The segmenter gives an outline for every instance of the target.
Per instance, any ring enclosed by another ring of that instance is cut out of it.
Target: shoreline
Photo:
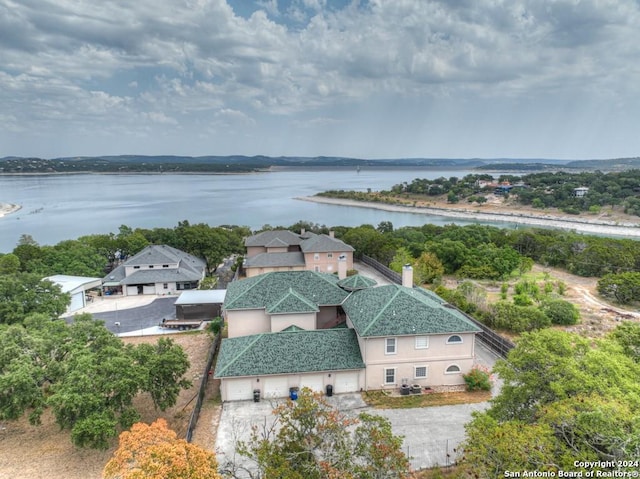
[[[533,227],[546,227],[594,234],[631,237],[640,237],[640,217],[638,224],[587,220],[563,216],[539,215],[534,215],[514,212],[506,213],[471,211],[467,209],[446,208],[398,205],[373,202],[367,202],[345,199],[321,197],[297,197],[293,199],[304,201],[341,206],[347,206],[376,209],[385,211],[429,215],[461,219],[522,224]]]
[[[2,218],[6,216],[16,212],[20,210],[22,207],[21,205],[8,203],[1,203],[0,201],[0,218]]]

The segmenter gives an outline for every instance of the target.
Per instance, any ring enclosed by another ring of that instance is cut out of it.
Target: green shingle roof
[[[299,313],[312,312],[318,312],[319,308],[313,303],[297,292],[292,288],[290,288],[288,293],[275,303],[268,307],[266,311],[270,314]]]
[[[250,376],[359,369],[365,368],[355,332],[350,329],[328,329],[326,330],[314,330],[286,331],[223,339],[218,357],[215,376],[219,378],[229,377]]]
[[[239,281],[232,282],[228,286],[223,308],[227,310],[271,308],[293,289],[308,301],[317,306],[330,305],[341,305],[349,293],[337,286],[338,278],[334,275],[309,271],[291,271],[287,272],[272,272]]]
[[[439,334],[473,332],[477,332],[481,330],[457,310],[447,307],[445,302],[436,295],[421,288],[408,288],[397,285],[388,285],[379,287],[366,289],[355,292],[344,302],[342,306],[360,336],[367,337],[426,334]]]
[[[338,281],[338,285],[344,289],[350,291],[354,291],[371,287],[377,285],[376,281],[370,278],[356,274],[357,275],[350,276]]]

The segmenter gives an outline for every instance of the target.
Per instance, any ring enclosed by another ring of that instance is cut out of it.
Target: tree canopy
[[[16,419],[28,412],[31,423],[38,424],[45,408],[50,408],[61,428],[70,430],[73,443],[82,447],[107,448],[111,439],[117,435],[118,429],[130,427],[140,417],[133,406],[133,398],[142,391],[150,394],[155,406],[163,410],[175,404],[179,390],[191,384],[183,378],[190,364],[182,348],[169,339],[160,339],[156,345],[127,346],[89,315],[77,315],[73,324],[55,321],[42,314],[31,314],[22,324],[0,325],[0,419]]]
[[[497,363],[494,370],[505,383],[487,411],[476,414],[467,428],[468,437],[464,446],[464,464],[478,477],[496,477],[506,470],[579,471],[573,463],[577,459],[584,461],[615,461],[638,457],[640,450],[640,385],[637,380],[640,370],[636,355],[640,342],[640,324],[629,323],[605,339],[592,341],[573,334],[550,330],[524,334],[506,359]],[[623,470],[637,470],[632,467]]]
[[[217,472],[218,465],[214,454],[184,440],[178,438],[175,432],[169,429],[164,419],[159,419],[151,424],[137,423],[132,426],[130,431],[125,431],[120,434],[118,448],[103,470],[103,479],[219,479],[223,477]]]

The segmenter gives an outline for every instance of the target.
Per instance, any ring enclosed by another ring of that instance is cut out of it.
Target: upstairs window
[[[447,344],[458,344],[463,342],[462,338],[458,335],[453,335],[449,337],[447,341]]]
[[[397,342],[396,338],[386,338],[385,341],[385,354],[389,355],[392,354],[396,354],[397,350]]]
[[[427,349],[429,345],[428,337],[426,336],[419,336],[415,338],[415,349]]]
[[[133,269],[140,269],[140,266],[133,266]]]
[[[333,258],[333,253],[327,253],[327,258]]]

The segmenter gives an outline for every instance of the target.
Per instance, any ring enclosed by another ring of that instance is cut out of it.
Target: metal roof
[[[182,292],[174,304],[178,305],[203,304],[219,304],[223,303],[226,294],[226,290],[219,289],[221,290],[190,290]]]

